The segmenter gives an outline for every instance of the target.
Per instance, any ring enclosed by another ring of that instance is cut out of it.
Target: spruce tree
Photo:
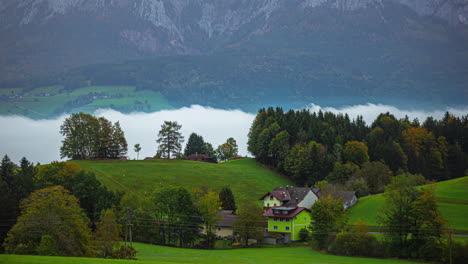
[[[178,121],[164,121],[164,123],[161,127],[161,129],[158,134],[158,138],[156,141],[159,145],[158,153],[161,153],[161,157],[169,159],[172,157],[176,157],[180,155],[181,147],[182,142],[183,144],[184,138],[179,130],[183,127],[176,122]]]
[[[194,154],[208,154],[206,153],[205,152],[205,143],[203,137],[195,133],[192,133],[189,137],[187,144],[184,151],[184,154],[187,156]]]
[[[237,208],[236,205],[233,193],[229,187],[223,187],[219,194],[219,198],[221,202],[221,206],[223,210],[229,210],[236,211]]]

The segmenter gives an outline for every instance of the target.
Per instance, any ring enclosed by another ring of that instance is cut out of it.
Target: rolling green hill
[[[0,255],[0,263],[21,264],[25,263],[32,264],[53,263],[68,264],[93,264],[98,263],[103,264],[144,263],[213,263],[271,263],[272,259],[279,263],[308,263],[312,264],[317,263],[336,263],[347,264],[358,263],[362,264],[371,263],[375,264],[384,263],[417,263],[407,261],[391,259],[355,258],[323,254],[308,247],[282,248],[239,249],[235,250],[203,250],[185,249],[157,246],[135,243],[135,247],[138,251],[137,257],[138,261],[113,260],[103,259],[80,258],[60,257],[30,256],[6,255]]]
[[[433,184],[439,208],[442,214],[449,222],[452,228],[463,233],[468,232],[468,177],[465,177]],[[352,224],[361,219],[369,225],[374,226],[378,225],[376,217],[378,212],[384,201],[384,198],[382,194],[375,195],[364,197],[359,199],[358,203],[349,210],[349,223]]]
[[[232,190],[238,203],[244,199],[257,200],[265,193],[278,186],[293,185],[290,181],[282,176],[270,170],[256,164],[255,159],[240,159],[217,164],[180,160],[159,160],[137,161],[119,161],[115,160],[97,161],[72,161],[78,164],[84,169],[95,172],[98,179],[111,189],[116,190],[122,190],[128,192],[137,192],[144,195],[150,194],[158,185],[173,185],[182,186],[190,190],[203,186],[207,186],[219,192],[222,187],[229,186]]]

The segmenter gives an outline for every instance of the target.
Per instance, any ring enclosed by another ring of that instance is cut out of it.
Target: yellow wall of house
[[[264,201],[264,207],[269,207],[280,206],[281,204],[282,203],[278,200],[273,196],[273,197],[269,195],[265,197],[263,201]]]

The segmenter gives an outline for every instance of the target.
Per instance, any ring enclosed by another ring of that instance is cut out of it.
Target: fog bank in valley
[[[128,156],[132,159],[137,156],[133,149],[133,145],[137,143],[141,144],[140,158],[154,156],[157,148],[156,137],[161,125],[165,121],[178,121],[182,126],[182,133],[187,140],[190,133],[194,132],[203,136],[206,141],[211,143],[215,148],[229,137],[234,137],[238,142],[240,155],[248,155],[247,148],[247,135],[255,115],[237,110],[223,110],[204,107],[195,105],[174,110],[161,111],[152,113],[137,113],[125,114],[112,110],[98,110],[95,115],[105,117],[114,122],[119,121],[125,133],[129,147]],[[0,116],[0,155],[8,154],[13,161],[18,162],[24,155],[33,162],[48,163],[55,160],[60,160],[59,150],[63,139],[59,132],[61,123],[66,117],[65,115],[58,118],[49,120],[33,120],[18,116]],[[440,119],[447,110],[458,116],[468,114],[468,106],[461,108],[450,108],[434,111],[402,110],[392,106],[384,105],[367,104],[338,108],[322,107],[318,105],[312,105],[308,108],[312,111],[330,111],[336,113],[347,113],[353,119],[358,115],[362,115],[367,124],[371,124],[379,113],[390,112],[398,118],[408,115],[410,119],[418,118],[422,123],[428,115]]]

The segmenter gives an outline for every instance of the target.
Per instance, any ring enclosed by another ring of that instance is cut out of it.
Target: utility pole
[[[131,247],[132,245],[133,240],[132,237],[132,225],[133,227],[131,216],[131,209],[129,208],[127,208],[126,213],[126,224],[128,232],[129,238],[129,243]]]

